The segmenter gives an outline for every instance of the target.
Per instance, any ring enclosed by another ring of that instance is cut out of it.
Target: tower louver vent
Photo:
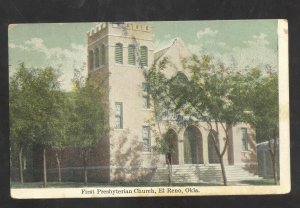
[[[136,62],[135,57],[135,46],[133,45],[129,45],[128,48],[128,64],[133,65],[135,65],[135,60]]]
[[[141,66],[148,66],[148,51],[146,46],[141,46],[140,50],[141,58]]]
[[[115,46],[115,63],[122,64],[123,64],[123,45],[121,43],[117,43]]]

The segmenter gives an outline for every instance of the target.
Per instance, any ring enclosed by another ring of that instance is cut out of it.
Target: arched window
[[[128,48],[128,64],[133,65],[135,65],[136,61],[135,48],[135,46],[133,45],[129,45]]]
[[[104,44],[102,44],[101,47],[100,63],[101,65],[105,65],[106,63],[106,49]]]
[[[178,73],[177,71],[176,78],[175,79],[180,82],[186,83],[189,82],[189,81],[187,77],[183,72],[179,71]]]
[[[94,55],[95,59],[94,57],[95,61],[95,67],[99,67],[99,57],[100,59],[99,54],[99,48],[96,48],[95,51],[95,55],[94,53],[95,57]]]
[[[167,153],[166,159],[167,165],[170,160],[171,160],[171,163],[174,164],[179,164],[178,147],[178,137],[176,133],[173,129],[169,129],[165,135],[164,136],[165,141],[169,151]]]
[[[175,75],[177,76],[172,77],[169,82],[170,83],[169,94],[170,98],[175,100],[177,99],[182,100],[186,99],[185,96],[192,93],[191,92],[189,86],[189,81],[187,77],[184,73],[180,72],[179,72]],[[180,102],[177,107],[179,108],[184,106],[185,104],[184,102]]]
[[[115,46],[115,63],[122,64],[123,62],[123,45],[121,43],[117,43]]]
[[[94,54],[92,50],[90,50],[89,53],[88,58],[89,70],[92,70],[94,67]]]
[[[197,127],[193,126],[188,126],[184,132],[184,163],[187,164],[203,164],[203,148],[202,135],[200,131]]]
[[[141,57],[141,61],[140,59],[141,63],[140,62],[141,66],[148,66],[148,50],[146,46],[141,46],[140,51]]]

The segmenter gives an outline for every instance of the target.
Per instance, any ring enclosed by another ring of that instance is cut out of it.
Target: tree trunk
[[[26,157],[23,157],[23,170],[26,170],[27,168],[27,161]]]
[[[272,168],[273,172],[274,184],[277,185],[277,180],[276,167],[274,154],[271,154],[272,162]]]
[[[219,157],[221,167],[223,182],[224,186],[227,186],[227,179],[226,175],[225,168],[223,160],[223,156],[221,154]]]
[[[22,157],[22,152],[23,150],[24,149],[20,148],[19,153],[19,171],[20,181],[22,185],[24,183],[23,176],[23,172]]]
[[[56,158],[58,171],[58,180],[60,184],[62,180],[61,171],[61,167],[59,155],[58,151],[55,151]]]
[[[45,188],[47,185],[47,174],[46,159],[46,149],[44,146],[43,151],[43,184]]]
[[[228,145],[229,138],[228,131],[230,129],[231,125],[227,124],[226,123],[226,128],[221,122],[221,125],[223,129],[225,132],[225,142],[224,147],[222,151],[219,156],[222,173],[223,181],[224,186],[227,186],[227,179],[225,169],[223,158],[224,155],[227,149]]]
[[[216,136],[215,137],[214,133],[212,133],[213,141],[214,146],[218,156],[221,168],[222,175],[223,181],[223,185],[226,186],[227,186],[227,180],[225,168],[223,158],[224,155],[228,145],[228,138],[227,133],[226,134],[226,139],[224,147],[222,152],[220,152],[219,139],[219,132],[217,124],[216,123],[217,135],[217,139]],[[226,132],[228,131],[224,128],[225,132]]]
[[[168,169],[169,175],[168,173],[169,186],[172,186],[172,162],[171,155],[169,154],[165,155],[167,156],[167,161]]]
[[[227,186],[227,180],[225,168],[223,160],[223,156],[220,152],[219,154],[219,147],[218,147],[216,142],[214,139],[214,143],[215,149],[217,152],[217,153],[219,160],[221,168],[223,181],[224,186]]]
[[[87,186],[88,179],[87,174],[87,154],[85,151],[83,156],[84,158],[84,185]]]
[[[269,150],[271,158],[272,164],[272,170],[273,174],[274,184],[277,185],[277,180],[276,165],[276,160],[275,162],[276,158],[275,160],[276,156],[276,140],[274,139],[273,151],[272,149],[271,140],[267,141],[269,142],[269,148],[270,148]]]

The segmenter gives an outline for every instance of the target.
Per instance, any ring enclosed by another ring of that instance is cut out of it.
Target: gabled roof
[[[155,63],[161,56],[163,56],[170,47],[170,46],[167,47],[162,49],[156,52],[154,52],[154,59]]]
[[[179,38],[175,38],[171,43],[170,45],[154,53],[154,58],[155,56],[154,62],[156,63],[166,58],[168,59],[168,63],[165,69],[164,68],[164,73],[167,78],[170,78],[174,76],[179,72],[185,73],[184,74],[188,77],[186,78],[190,78],[190,74],[189,70],[184,68],[183,63],[182,61],[186,58],[188,58],[192,56],[192,54],[183,41]]]
[[[174,52],[178,55],[179,53],[183,55],[184,56],[191,56],[192,54],[186,46],[182,39],[178,37],[174,39],[173,40],[168,46],[167,46],[162,49],[158,50],[159,51],[154,52],[154,61],[156,62],[160,59],[164,57],[168,54],[174,53]]]

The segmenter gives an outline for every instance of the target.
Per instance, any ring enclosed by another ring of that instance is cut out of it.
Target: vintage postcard
[[[20,24],[9,24],[9,96],[11,197],[16,198],[59,198],[184,196],[284,194],[290,192],[290,164],[288,52],[288,24],[286,20],[241,20],[219,21],[193,21],[121,22]]]

